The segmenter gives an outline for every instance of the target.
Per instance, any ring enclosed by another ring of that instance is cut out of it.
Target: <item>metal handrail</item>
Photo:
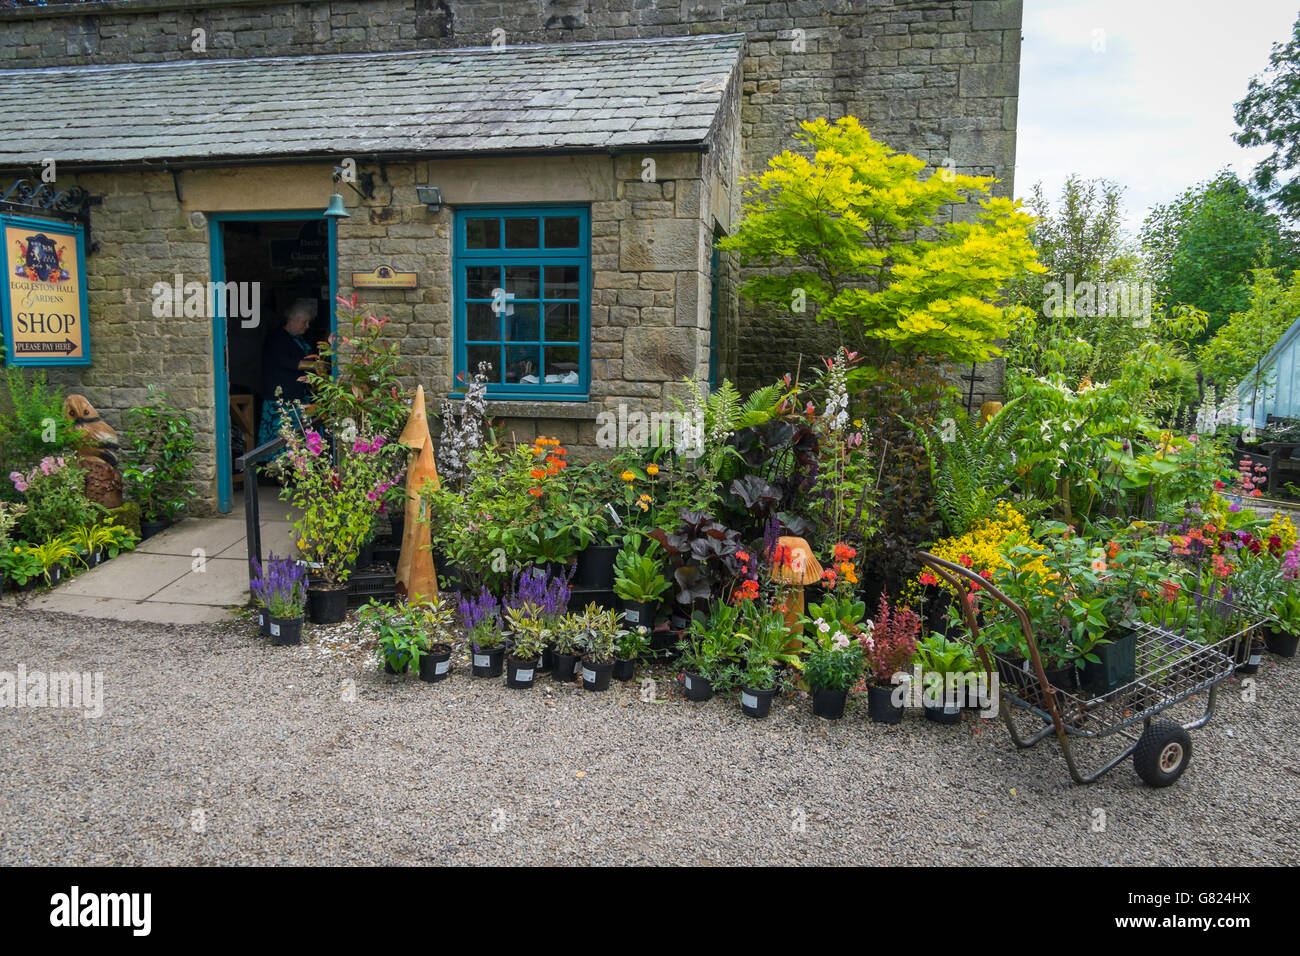
[[[258,464],[274,456],[286,446],[286,440],[280,436],[249,451],[235,461],[236,468],[244,472],[244,480],[247,552],[249,581],[250,585],[257,577],[255,568],[262,563],[260,531],[260,508],[257,479],[257,468]]]

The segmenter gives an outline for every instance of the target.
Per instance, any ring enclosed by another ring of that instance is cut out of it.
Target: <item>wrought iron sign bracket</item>
[[[87,256],[99,249],[91,234],[90,207],[102,204],[102,196],[91,196],[83,187],[75,186],[59,191],[52,184],[17,178],[0,196],[0,212],[53,217],[81,223],[85,230],[85,248]]]

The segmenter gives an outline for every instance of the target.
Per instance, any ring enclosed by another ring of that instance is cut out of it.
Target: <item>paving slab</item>
[[[171,555],[127,552],[96,567],[61,585],[45,596],[53,599],[61,595],[117,598],[132,601],[144,600],[189,571],[189,556],[183,563]]]
[[[228,608],[199,604],[169,603],[154,601],[138,601],[61,593],[61,589],[31,600],[24,608],[36,611],[54,611],[91,618],[127,622],[143,622],[180,625],[213,623],[228,620],[232,611]]]
[[[265,522],[261,528],[261,547],[263,558],[272,553],[281,556],[296,554],[292,525],[286,522]],[[219,553],[217,557],[247,560],[247,541],[242,534],[239,540]]]
[[[248,566],[245,559],[209,558],[201,564],[202,572],[187,566],[186,572],[150,595],[149,600],[153,602],[221,606],[242,605],[248,601]]]
[[[244,537],[245,526],[241,513],[239,521],[226,517],[186,519],[141,543],[135,550],[139,553],[172,555],[190,558],[194,548],[202,548],[207,555],[216,555]]]

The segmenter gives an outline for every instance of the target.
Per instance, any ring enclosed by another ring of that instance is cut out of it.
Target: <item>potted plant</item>
[[[707,512],[684,509],[680,512],[680,526],[674,534],[668,534],[660,528],[649,533],[665,550],[674,567],[673,578],[676,588],[675,598],[679,615],[691,615],[694,610],[704,610],[710,600],[720,597],[739,573],[744,562],[737,554],[742,551],[739,533],[717,521]]]
[[[649,554],[641,550],[639,535],[627,535],[614,561],[613,591],[619,599],[625,622],[633,627],[640,626],[652,629],[655,623],[655,613],[664,592],[669,589],[670,584],[660,571],[660,564],[653,555],[659,546],[649,538]]]
[[[432,657],[447,664],[451,653],[450,633],[451,611],[435,599],[426,599],[414,594],[409,601],[395,605],[387,604],[372,600],[358,609],[357,617],[363,628],[377,634],[377,658],[388,673],[399,675],[418,670],[423,680],[431,682],[445,677],[447,667],[441,672],[425,663]]]
[[[392,446],[380,435],[340,442],[332,453],[326,437],[309,426],[303,408],[297,405],[284,415],[281,435],[286,441],[286,452],[273,466],[286,483],[281,496],[292,503],[299,514],[293,525],[299,554],[315,573],[308,586],[309,612],[313,624],[333,624],[343,621],[347,612],[347,583],[363,543],[371,534],[381,495],[387,490],[395,469]]]
[[[41,562],[31,554],[28,547],[24,544],[12,542],[0,557],[0,569],[8,581],[21,590],[26,590],[35,586],[36,579],[44,573]]]
[[[922,670],[922,704],[926,719],[949,725],[960,721],[962,707],[969,704],[963,691],[966,685],[963,677],[977,673],[976,663],[967,646],[960,641],[948,639],[941,634],[934,632],[917,645],[913,662]]]
[[[0,595],[3,595],[4,582],[7,576],[6,557],[14,550],[18,550],[12,545],[10,534],[19,516],[25,510],[23,506],[0,501]]]
[[[843,714],[849,690],[857,683],[862,669],[862,653],[859,645],[846,631],[830,626],[829,622],[821,621],[811,634],[813,641],[803,665],[803,675],[813,693],[814,700],[813,715],[828,719],[839,719]]]
[[[195,455],[194,427],[186,414],[168,403],[165,396],[150,385],[151,400],[149,404],[128,409],[125,413],[127,442],[124,447],[123,481],[128,496],[140,504],[142,539],[146,539],[174,523],[183,513],[189,500],[195,496],[195,490],[187,484],[193,472]]]
[[[295,561],[285,558],[277,558],[272,552],[264,565],[260,565],[253,559],[255,577],[250,583],[250,590],[263,611],[266,624],[264,634],[272,638],[272,643],[278,647],[300,644],[306,601],[306,570]]]
[[[584,614],[575,612],[563,616],[557,623],[552,633],[552,648],[554,664],[552,677],[558,682],[571,683],[576,680],[580,666],[587,622]]]
[[[858,637],[867,671],[868,712],[872,720],[879,723],[896,724],[902,720],[904,709],[902,684],[906,683],[898,675],[906,675],[916,652],[916,641],[921,625],[920,617],[910,608],[891,609],[887,595],[882,594],[878,603],[876,616],[865,624]]]
[[[695,611],[678,648],[680,652],[685,692],[688,699],[694,701],[706,701],[717,692],[726,690],[735,683],[739,675],[738,663],[741,657],[745,638],[740,626],[740,607],[715,600],[710,606],[708,612]]]
[[[55,586],[63,579],[64,563],[76,557],[76,552],[66,539],[57,535],[37,545],[28,547],[27,551],[40,565],[42,575],[47,585]]]
[[[507,618],[513,637],[513,643],[507,661],[507,687],[524,689],[533,687],[540,659],[550,640],[549,622],[539,613],[540,609],[535,605],[509,608]]]
[[[472,656],[472,676],[477,677],[496,677],[501,675],[505,653],[500,604],[486,587],[482,587],[477,596],[461,594],[458,603],[461,618],[466,630]]]
[[[502,602],[503,610],[514,608],[530,608],[531,612],[546,621],[548,636],[554,632],[567,610],[572,591],[569,583],[573,571],[556,571],[540,566],[529,566],[515,573],[511,581],[511,588]],[[537,670],[548,670],[554,666],[554,653],[548,637],[537,663]]]
[[[649,652],[651,646],[648,630],[644,625],[622,630],[618,639],[615,657],[615,662],[612,674],[614,679],[625,682],[634,678],[637,661]]]
[[[78,557],[86,568],[94,568],[104,561],[116,541],[115,537],[109,526],[98,524],[80,526],[66,535],[69,542],[78,553]]]
[[[1271,606],[1272,619],[1264,634],[1264,639],[1268,650],[1279,656],[1289,658],[1295,656],[1300,639],[1300,591],[1295,577],[1287,578],[1287,571],[1285,567]],[[1293,549],[1289,554],[1288,560],[1295,564],[1299,553]]]
[[[139,541],[139,537],[128,528],[119,524],[109,524],[101,527],[107,534],[108,539],[103,548],[103,559],[108,560],[117,557],[121,552],[133,550]]]
[[[615,664],[620,639],[626,632],[620,625],[620,612],[601,608],[593,603],[588,605],[582,615],[581,646],[583,657],[581,669],[584,689],[590,691],[604,691],[608,689]]]
[[[780,690],[781,674],[779,665],[797,660],[799,652],[790,650],[791,630],[784,613],[778,610],[760,607],[756,600],[743,601],[743,629],[745,644],[742,654],[742,668],[739,677],[742,713],[752,718],[765,718],[769,713],[772,700]]]

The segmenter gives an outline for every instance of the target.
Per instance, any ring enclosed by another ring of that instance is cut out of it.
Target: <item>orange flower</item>
[[[657,475],[659,471],[659,467],[655,464],[651,464],[646,466],[645,470],[648,475],[652,477]]]
[[[537,487],[533,487],[528,490],[529,494],[535,497],[541,497],[543,493],[542,489]]]
[[[545,477],[546,473],[543,469],[532,469],[529,473],[530,477],[535,480],[539,480]]]

